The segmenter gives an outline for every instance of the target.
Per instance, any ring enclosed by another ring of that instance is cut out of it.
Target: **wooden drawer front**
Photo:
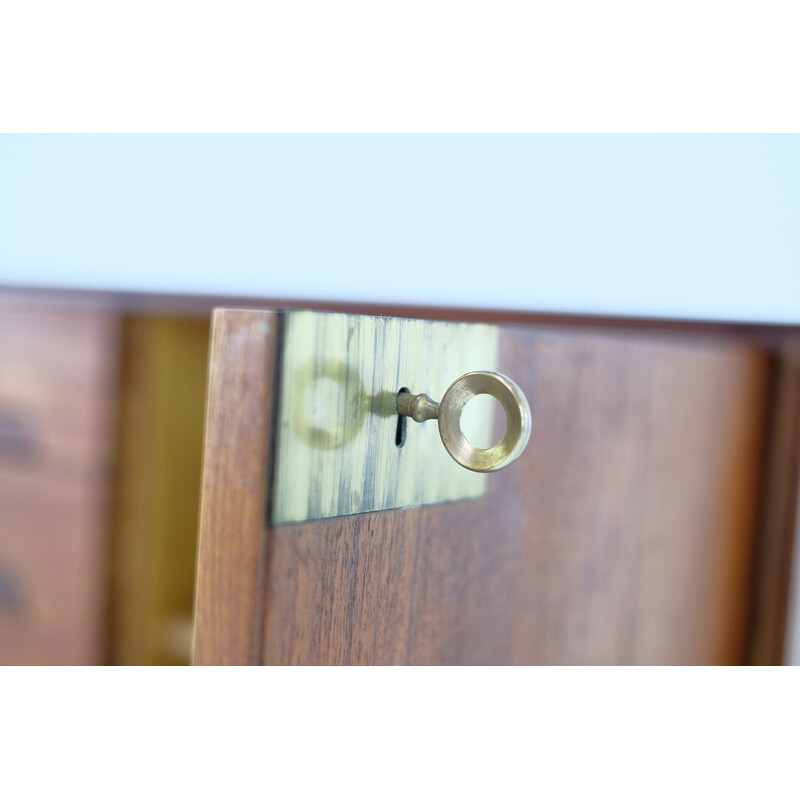
[[[109,356],[116,346],[114,324],[107,315],[95,312],[13,311],[3,308],[0,312],[0,463],[44,463],[72,474],[94,469],[106,456],[110,406],[107,400],[108,391],[113,382],[113,368]]]
[[[635,332],[547,330],[534,325],[503,329],[498,368],[518,382],[530,401],[533,423],[529,449],[506,470],[490,475],[487,496],[474,500],[281,525],[265,524],[265,487],[269,486],[280,319],[272,313],[216,311],[211,358],[195,637],[197,663],[334,664],[737,664],[744,660],[762,450],[769,385],[768,357],[760,348],[707,336],[666,336]]]
[[[116,325],[112,317],[98,312],[4,311],[0,312],[0,664],[99,664],[103,658],[103,627],[105,536],[111,448]]]

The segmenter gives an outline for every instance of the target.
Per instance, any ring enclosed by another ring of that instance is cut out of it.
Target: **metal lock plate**
[[[477,368],[491,370],[497,368],[499,332],[496,326],[296,311],[284,312],[275,465],[270,521],[280,524],[481,497],[486,492],[486,475],[467,471],[454,462],[443,447],[436,424],[409,424],[402,447],[395,444],[398,425],[396,398],[401,387],[440,398],[455,378]],[[491,438],[493,422],[491,408],[484,407],[470,418],[469,436],[477,440]]]

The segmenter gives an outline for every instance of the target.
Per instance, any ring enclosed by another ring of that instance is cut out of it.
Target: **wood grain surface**
[[[262,492],[270,452],[264,435],[273,382],[273,315],[219,311],[215,323],[203,513],[197,635],[197,663],[245,663],[251,645],[258,646],[248,663],[285,664],[720,664],[743,662],[767,387],[767,360],[760,349],[705,338],[607,332],[577,333],[526,326],[503,330],[500,369],[512,376],[529,396],[534,432],[527,452],[510,468],[492,476],[486,498],[425,508],[375,513],[269,528],[264,523]],[[255,332],[259,318],[269,326],[270,334]]]
[[[490,476],[489,496],[484,500],[275,528],[270,531],[263,664],[723,664],[743,661],[765,394],[766,365],[759,352],[694,342],[686,344],[597,335],[589,336],[521,329],[504,334],[501,368],[519,382],[532,404],[533,432],[528,451],[506,471]]]
[[[198,664],[252,664],[260,661],[263,583],[266,560],[266,502],[274,411],[273,406],[277,348],[277,315],[270,312],[224,310],[213,313],[210,358],[195,610],[194,660]]]
[[[107,520],[110,503],[113,416],[116,379],[117,319],[105,312],[28,309],[3,309],[0,313],[0,664],[44,665],[104,663]]]

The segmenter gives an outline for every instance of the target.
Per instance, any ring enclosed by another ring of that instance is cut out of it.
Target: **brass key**
[[[409,417],[417,422],[437,419],[441,439],[449,455],[459,464],[469,470],[477,472],[492,472],[505,467],[521,455],[529,440],[531,431],[531,415],[527,399],[515,382],[506,376],[496,372],[477,371],[465,374],[452,383],[439,404],[425,394],[399,393],[396,402],[398,415]],[[496,398],[504,408],[506,415],[506,428],[502,439],[494,446],[484,449],[473,447],[463,433],[460,423],[462,412],[468,401],[480,394],[487,394]]]

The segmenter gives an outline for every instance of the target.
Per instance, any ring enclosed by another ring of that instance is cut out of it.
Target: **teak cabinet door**
[[[530,445],[513,466],[489,476],[485,496],[475,499],[278,525],[269,522],[281,356],[281,315],[271,311],[223,310],[215,311],[211,349],[195,628],[195,662],[201,664],[723,664],[743,661],[768,377],[766,358],[760,349],[711,337],[518,325],[500,327],[498,368],[516,381],[528,397],[533,419]]]

